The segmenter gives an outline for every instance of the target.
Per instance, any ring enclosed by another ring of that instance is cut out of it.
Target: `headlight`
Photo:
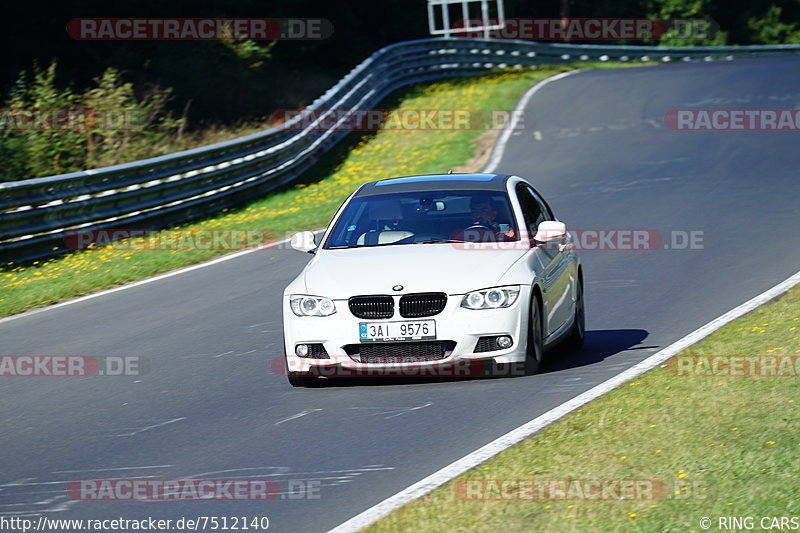
[[[485,309],[504,308],[513,305],[519,294],[520,290],[519,286],[509,286],[505,287],[494,288],[471,292],[466,294],[462,300],[461,307],[475,310],[480,309]]]
[[[328,316],[334,314],[336,310],[333,300],[323,297],[303,295],[290,295],[290,305],[294,314],[298,316]]]

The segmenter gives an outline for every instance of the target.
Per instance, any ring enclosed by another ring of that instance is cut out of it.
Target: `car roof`
[[[354,197],[359,197],[393,193],[456,190],[469,190],[506,191],[506,182],[512,176],[504,174],[464,173],[460,174],[440,174],[422,175],[393,178],[366,183],[360,187]]]

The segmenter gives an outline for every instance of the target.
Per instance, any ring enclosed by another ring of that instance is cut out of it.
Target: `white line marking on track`
[[[253,248],[243,250],[216,258],[205,262],[199,263],[123,285],[109,289],[104,290],[48,306],[28,311],[0,319],[0,324],[74,304],[150,283],[175,276],[234,259],[248,254],[266,249],[272,248],[291,241],[287,238]],[[318,234],[325,230],[320,228],[319,230],[313,230],[313,233]]]
[[[504,154],[506,146],[513,132],[516,130],[520,117],[528,103],[535,94],[545,86],[550,83],[584,71],[583,69],[578,69],[559,74],[542,80],[526,91],[512,113],[512,118],[505,126],[493,150],[489,161],[483,171],[485,173],[491,173],[495,171],[501,160]]]
[[[285,422],[287,422],[307,415],[321,410],[323,409],[307,409],[297,414],[291,416],[287,418],[281,420],[275,423],[276,426]]]
[[[185,420],[187,417],[181,417],[151,425],[145,427],[134,431],[133,432],[114,435],[112,436],[116,437],[127,437],[134,436],[149,430],[161,427],[181,421]]]
[[[425,408],[433,405],[433,402],[429,401],[424,404],[413,407],[405,407],[392,409],[373,414],[376,416],[385,415],[390,415],[383,418],[390,419],[407,413]],[[379,410],[386,409],[386,407],[349,407],[348,410]]]
[[[0,485],[0,487],[11,487],[32,486],[55,485],[62,485],[67,484],[73,481],[73,479],[69,479],[65,480],[52,481],[32,482],[24,482],[22,483],[16,482],[12,485],[8,484],[4,484]],[[126,479],[146,479],[155,478],[158,476],[132,476]]]
[[[777,285],[715,319],[621,373],[565,402],[443,468],[348,520],[331,530],[330,533],[355,532],[377,521],[401,506],[425,495],[463,473],[536,433],[546,426],[557,421],[565,415],[632,379],[659,365],[685,348],[698,342],[723,326],[786,292],[792,287],[800,282],[800,271]]]
[[[54,474],[67,473],[97,472],[114,471],[133,470],[146,469],[169,468],[173,467],[175,465],[150,465],[146,466],[121,467],[111,468],[84,469],[80,470],[63,470],[50,472]],[[27,478],[30,479],[35,479],[33,478]]]
[[[257,475],[269,475],[270,477],[289,476],[302,476],[322,474],[328,474],[343,473],[346,475],[360,475],[361,472],[370,472],[390,470],[394,470],[395,467],[380,465],[364,465],[366,466],[342,470],[303,471],[299,472],[292,471],[288,466],[272,466],[248,467],[220,470],[212,471],[190,476],[188,478],[202,478],[214,475],[227,474],[234,472],[244,472],[243,474],[234,476],[228,475],[225,477],[236,478],[244,478],[254,475],[253,472],[261,472]]]
[[[0,487],[11,487],[16,486],[27,483],[28,482],[33,481],[37,478],[33,477],[29,477],[27,478],[23,478],[16,480],[0,485]]]

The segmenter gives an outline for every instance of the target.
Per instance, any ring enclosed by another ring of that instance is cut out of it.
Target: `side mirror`
[[[293,235],[290,240],[290,244],[293,249],[303,252],[313,253],[317,246],[314,233],[310,231],[302,231]]]
[[[543,243],[559,241],[565,238],[567,234],[566,227],[564,223],[556,221],[543,221],[538,226],[536,235],[534,236],[534,240]]]

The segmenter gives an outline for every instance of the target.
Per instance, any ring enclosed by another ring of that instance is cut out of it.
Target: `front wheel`
[[[531,307],[529,317],[528,334],[528,338],[525,363],[524,364],[524,375],[532,375],[538,372],[542,361],[543,353],[543,341],[541,313],[541,303],[539,297],[534,295],[531,301]]]
[[[572,330],[564,345],[567,349],[576,351],[581,349],[585,340],[585,313],[584,300],[583,285],[582,281],[578,281],[577,293],[575,305],[575,315]]]
[[[310,376],[306,374],[289,371],[288,362],[285,355],[284,358],[284,366],[287,378],[292,387],[312,387],[319,386],[321,380],[317,377]]]
[[[318,387],[322,385],[322,379],[315,377],[311,377],[304,375],[299,375],[295,373],[291,373],[287,375],[287,377],[289,382],[292,387]]]

